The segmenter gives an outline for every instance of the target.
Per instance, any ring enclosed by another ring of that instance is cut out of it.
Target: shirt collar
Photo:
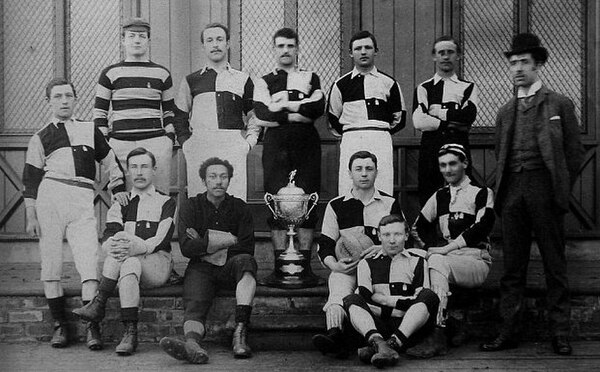
[[[284,69],[279,67],[275,67],[272,72],[275,76],[276,75],[280,72],[283,72],[287,74],[289,73]],[[303,71],[297,67],[299,66],[295,66],[293,70],[290,72],[292,73],[300,71]]]
[[[411,256],[406,247],[401,251],[401,252],[393,257],[390,258],[393,260],[397,258],[397,257],[401,257],[410,258]],[[386,253],[382,248],[379,249],[381,249],[381,253],[383,256],[387,256],[389,257]],[[379,246],[381,247],[381,245]]]
[[[367,205],[371,203],[375,200],[380,200],[382,197],[379,191],[380,190],[375,189],[375,191],[371,198],[365,205]],[[352,194],[352,188],[345,194],[344,199],[344,201],[347,201],[351,199],[355,199],[359,200]]]
[[[517,98],[522,98],[529,97],[534,95],[541,89],[542,85],[541,81],[542,80],[538,79],[530,86],[528,91],[526,91],[523,87],[519,87],[518,89]]]
[[[459,81],[458,77],[455,72],[452,76],[445,78],[444,78],[437,73],[436,72],[433,78],[434,85],[438,83],[440,80],[451,81],[455,83],[458,83]]]
[[[205,65],[201,71],[201,74],[203,74],[209,70],[213,70],[213,71],[217,72],[215,69],[207,65]],[[228,62],[225,67],[225,71],[231,73],[231,66],[229,62]]]
[[[51,123],[55,125],[57,127],[59,122],[68,123],[68,122],[72,122],[73,120],[72,118],[67,120],[61,120],[55,117],[53,117],[51,121]]]
[[[461,183],[457,186],[455,186],[449,185],[450,188],[453,189],[459,190],[464,188],[468,186],[471,182],[470,177],[465,175],[465,176]]]
[[[154,185],[150,185],[146,190],[142,191],[136,190],[138,189],[132,188],[132,189],[130,193],[130,197],[132,200],[135,196],[139,196],[141,200],[144,196],[153,196],[157,193],[155,188]]]
[[[356,67],[354,67],[351,74],[351,78],[353,78],[360,74],[367,75],[371,75],[375,77],[379,77],[382,75],[381,74],[376,67],[377,66],[373,66],[373,67],[369,72],[365,73],[360,72]]]

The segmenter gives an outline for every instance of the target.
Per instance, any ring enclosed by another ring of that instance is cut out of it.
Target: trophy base
[[[285,289],[294,289],[309,288],[321,285],[325,283],[324,279],[319,277],[313,273],[308,260],[302,256],[299,260],[291,260],[284,255],[280,255],[275,262],[275,268],[272,274],[261,280],[259,283],[266,286]]]

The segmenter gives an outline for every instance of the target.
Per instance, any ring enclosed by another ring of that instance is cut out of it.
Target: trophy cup
[[[322,283],[321,279],[312,272],[310,264],[310,250],[307,258],[295,246],[294,238],[297,234],[296,227],[300,225],[306,220],[318,201],[317,192],[307,195],[302,188],[296,186],[293,179],[298,171],[294,170],[290,173],[288,185],[280,189],[276,196],[266,192],[264,198],[265,202],[276,220],[282,221],[288,228],[287,234],[288,238],[285,250],[277,256],[277,247],[275,247],[275,268],[273,273],[263,280],[262,284],[273,287],[292,289],[313,287]]]

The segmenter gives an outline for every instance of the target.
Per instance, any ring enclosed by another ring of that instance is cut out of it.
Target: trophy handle
[[[273,195],[269,193],[265,193],[264,198],[264,200],[267,206],[271,211],[275,219],[278,219],[278,215],[277,214],[271,205],[272,202],[274,205],[274,200]]]
[[[318,194],[315,192],[313,192],[313,193],[309,195],[308,201],[311,202],[312,202],[312,204],[308,210],[306,214],[307,219],[308,217],[315,206],[316,206],[319,199]]]

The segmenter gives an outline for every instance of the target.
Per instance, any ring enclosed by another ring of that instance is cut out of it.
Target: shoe
[[[448,351],[447,340],[444,329],[436,326],[425,338],[422,342],[406,350],[406,354],[414,358],[425,359],[440,355],[446,355]]]
[[[372,357],[377,353],[377,350],[371,345],[370,345],[363,347],[359,348],[357,352],[359,360],[363,363],[366,364],[370,364],[371,362]]]
[[[449,341],[449,345],[453,347],[458,347],[467,343],[470,337],[470,336],[466,322],[457,319],[450,316],[447,320],[447,325],[446,329],[447,335]]]
[[[518,347],[518,342],[509,336],[500,334],[496,339],[489,342],[480,344],[479,348],[481,351],[490,352],[501,351],[503,350],[514,349]]]
[[[105,315],[105,308],[106,302],[103,302],[96,296],[86,305],[80,308],[75,309],[71,312],[80,318],[86,321],[93,322],[101,322]]]
[[[96,322],[86,322],[86,342],[89,349],[95,351],[103,349],[103,343],[100,328],[100,324]]]
[[[329,354],[333,354],[338,355],[344,351],[343,342],[342,331],[336,327],[328,330],[326,334],[318,334],[313,336],[312,339],[313,344],[317,350],[318,350],[324,355]]]
[[[399,360],[399,356],[397,352],[390,347],[388,343],[379,336],[374,336],[371,342],[372,347],[377,351],[372,357],[370,362],[374,366],[378,368],[383,368],[387,366],[393,366],[397,364]]]
[[[572,353],[572,348],[569,342],[569,340],[567,336],[555,336],[552,340],[552,345],[554,353],[561,355],[571,355]]]
[[[57,321],[54,324],[54,330],[53,335],[51,341],[51,346],[55,348],[63,348],[68,346],[68,342],[67,333],[66,323],[62,323]]]
[[[209,358],[206,350],[202,348],[196,340],[192,339],[185,340],[185,342],[171,337],[165,337],[160,340],[159,344],[162,349],[173,358],[180,360],[184,360],[194,364],[203,364],[207,363]]]
[[[252,355],[251,349],[247,343],[247,338],[248,328],[246,323],[240,322],[237,324],[233,334],[232,340],[232,344],[233,354],[235,358],[250,358]]]
[[[123,356],[127,356],[131,355],[136,351],[138,344],[138,337],[137,322],[131,321],[124,322],[125,328],[123,336],[120,342],[117,346],[115,350],[118,355]]]

